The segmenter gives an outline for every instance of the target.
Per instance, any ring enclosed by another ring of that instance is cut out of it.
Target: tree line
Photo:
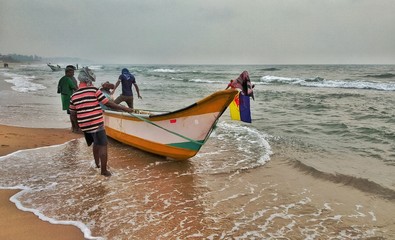
[[[43,59],[42,57],[35,55],[26,55],[14,54],[10,54],[4,55],[0,54],[0,60],[4,62],[31,62],[42,61]]]

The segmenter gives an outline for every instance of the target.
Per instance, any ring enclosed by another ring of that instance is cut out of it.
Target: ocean
[[[225,112],[208,141],[196,156],[186,161],[178,162],[170,161],[111,140],[109,147],[109,164],[114,175],[109,178],[101,177],[95,168],[92,153],[82,138],[60,145],[17,152],[0,158],[0,188],[16,188],[25,189],[12,198],[21,209],[34,212],[43,218],[56,223],[77,225],[88,239],[368,239],[395,239],[395,213],[388,210],[395,208],[395,65],[131,65],[89,64],[97,76],[96,87],[107,80],[115,84],[122,68],[126,67],[134,74],[143,99],[135,99],[134,108],[149,110],[175,110],[185,107],[218,90],[225,89],[229,81],[245,70],[249,72],[254,88],[255,101],[251,101],[252,124],[229,120],[229,111]],[[56,91],[58,81],[64,72],[53,72],[44,64],[27,64],[8,69],[0,69],[0,124],[19,126],[65,128],[70,127],[67,115],[61,109],[60,98]],[[282,175],[281,169],[285,170],[284,178],[302,179],[307,175],[312,178],[311,182],[276,181],[268,176],[276,170]],[[362,194],[366,200],[354,199],[351,195],[354,191]],[[376,206],[368,204],[373,199],[380,199],[384,205]],[[336,200],[323,198],[336,195]],[[311,190],[316,188],[323,196]]]

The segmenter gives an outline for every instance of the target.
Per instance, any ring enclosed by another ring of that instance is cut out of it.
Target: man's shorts
[[[96,132],[84,132],[85,139],[88,146],[91,146],[92,142],[93,143],[96,145],[104,146],[107,145],[107,138],[105,130],[104,129]]]
[[[114,101],[117,105],[118,104],[122,102],[126,102],[129,108],[133,108],[133,96],[127,96],[121,95],[117,97]]]

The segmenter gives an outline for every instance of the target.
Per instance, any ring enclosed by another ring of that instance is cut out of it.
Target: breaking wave
[[[31,76],[15,74],[11,73],[4,73],[4,76],[8,79],[5,79],[5,81],[14,85],[11,87],[14,91],[21,92],[33,92],[47,88],[44,85],[32,82],[35,80],[35,76]]]
[[[357,81],[331,80],[328,80],[320,77],[312,78],[305,78],[307,79],[301,78],[282,77],[274,76],[264,76],[260,78],[260,82],[267,84],[288,84],[304,86],[309,87],[334,88],[338,88],[361,89],[368,89],[386,91],[395,91],[395,83],[387,82],[379,82]]]
[[[199,159],[198,163],[202,165],[199,171],[212,174],[225,173],[255,168],[265,165],[270,159],[270,157],[273,153],[268,140],[270,136],[254,128],[241,124],[234,123],[220,122],[211,137],[216,141],[209,141],[201,152],[193,158]]]
[[[395,76],[395,74],[389,73],[385,73],[383,74],[374,74],[370,75],[370,74],[365,76],[365,77],[374,78],[394,78]]]

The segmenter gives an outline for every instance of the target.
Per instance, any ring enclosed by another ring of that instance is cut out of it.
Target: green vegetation
[[[40,57],[36,55],[29,55],[31,56],[26,55],[14,54],[10,54],[4,55],[0,54],[0,61],[7,62],[35,62],[44,60]]]

